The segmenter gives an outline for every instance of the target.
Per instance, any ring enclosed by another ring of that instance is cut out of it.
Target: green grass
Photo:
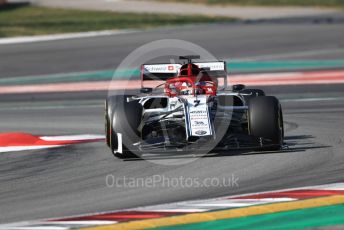
[[[252,5],[273,6],[309,6],[330,7],[344,7],[344,0],[168,0],[167,1],[180,2],[198,3],[213,4],[220,4],[224,5],[225,4],[246,5]],[[165,1],[167,0],[158,0],[159,1]]]
[[[149,28],[159,26],[173,26],[189,24],[224,22],[233,21],[233,19],[222,17],[194,16],[180,16],[174,15],[152,14],[120,13],[108,12],[56,9],[28,6],[12,7],[0,8],[0,37],[52,34],[61,33],[77,32],[118,29],[139,28]]]

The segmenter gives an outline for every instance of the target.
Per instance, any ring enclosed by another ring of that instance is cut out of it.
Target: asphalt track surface
[[[215,153],[184,165],[167,166],[142,160],[131,160],[125,161],[114,158],[103,142],[75,145],[64,148],[45,150],[4,153],[0,155],[0,223],[73,215],[185,200],[216,197],[226,195],[329,183],[342,182],[344,173],[344,147],[342,126],[344,128],[344,99],[343,86],[295,86],[266,88],[267,92],[276,94],[281,98],[285,116],[286,142],[289,147],[289,151],[260,153],[231,151]],[[209,25],[168,30],[164,29],[140,32],[132,34],[74,40],[0,46],[0,67],[2,77],[94,70],[114,67],[128,54],[140,45],[156,39],[169,38],[178,38],[197,43],[222,58],[247,59],[344,59],[344,25],[340,23],[336,24],[288,23],[264,23],[255,25]],[[1,97],[0,122],[1,132],[22,131],[45,135],[80,134],[90,133],[103,134],[103,99],[105,92],[90,95],[80,94],[33,95],[13,95]],[[174,187],[106,187],[106,175],[112,175],[118,178],[145,178],[163,174],[167,178],[197,178],[201,180],[207,178],[227,178],[235,174],[239,187],[229,187],[188,188],[180,186]],[[165,161],[173,156],[152,156],[158,161]],[[300,100],[301,97],[314,98],[310,100]]]

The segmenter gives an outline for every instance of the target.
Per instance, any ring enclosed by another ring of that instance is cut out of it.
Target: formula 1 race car
[[[282,148],[284,136],[282,109],[278,99],[272,96],[266,96],[263,90],[257,89],[246,89],[244,85],[235,85],[228,89],[227,84],[227,70],[225,61],[199,62],[193,62],[194,59],[200,59],[200,56],[184,56],[178,57],[185,62],[181,64],[145,64],[141,66],[141,89],[139,95],[117,95],[108,97],[105,104],[105,117],[106,141],[112,152],[118,157],[125,158],[137,156],[147,152],[156,152],[163,153],[169,151],[193,151],[203,150],[209,152],[216,149],[222,150],[247,148],[257,150],[278,150]],[[155,81],[163,81],[154,88],[143,87],[145,82]]]

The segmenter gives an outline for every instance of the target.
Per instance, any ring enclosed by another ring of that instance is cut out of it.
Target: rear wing
[[[223,78],[223,83],[225,88],[227,88],[227,65],[225,61],[216,61],[214,62],[205,62],[193,63],[196,65],[200,68],[204,69],[204,70],[209,76],[217,78]]]
[[[143,82],[152,80],[159,81],[165,81],[170,78],[178,76],[180,68],[182,67],[182,64],[145,64],[141,66],[141,85],[143,85]],[[224,83],[227,87],[227,66],[225,61],[215,61],[213,62],[200,62],[192,63],[205,70],[209,76],[220,78],[224,78]]]
[[[142,81],[153,80],[166,80],[169,78],[177,76],[179,72],[179,70],[182,65],[180,64],[146,64],[141,66],[141,75]]]

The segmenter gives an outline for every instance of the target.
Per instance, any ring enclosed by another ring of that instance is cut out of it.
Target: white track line
[[[0,45],[14,44],[39,42],[48,41],[63,40],[67,39],[86,38],[102,36],[107,36],[132,33],[139,31],[137,30],[105,30],[103,31],[93,31],[89,32],[71,33],[59,34],[51,35],[29,36],[20,37],[6,38],[1,38],[0,41]]]
[[[18,151],[33,150],[37,150],[51,148],[61,147],[65,145],[42,145],[40,146],[14,146],[4,147],[0,147],[0,153],[11,152]]]
[[[0,226],[0,229],[9,230],[68,230],[71,228],[69,227],[50,226],[47,226],[42,225],[38,226],[27,226],[19,227],[15,227],[1,228]]]
[[[87,225],[101,225],[112,224],[119,223],[116,221],[108,221],[92,220],[89,220],[85,221],[50,221],[45,223],[49,224],[64,225],[76,225],[80,226]]]
[[[41,136],[40,139],[47,141],[76,141],[80,140],[81,141],[101,139],[103,139],[106,137],[103,135],[97,135],[86,134],[82,135],[74,135],[56,136]]]

